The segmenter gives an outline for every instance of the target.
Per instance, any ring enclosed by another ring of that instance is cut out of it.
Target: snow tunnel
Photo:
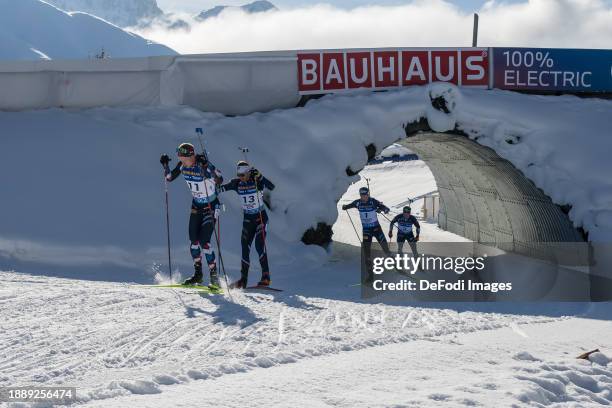
[[[560,265],[586,265],[587,257],[584,235],[572,223],[564,208],[557,204],[509,161],[501,157],[496,151],[473,140],[458,130],[443,133],[432,131],[424,118],[414,123],[405,125],[406,137],[395,142],[419,156],[417,161],[405,162],[399,160],[370,160],[368,165],[359,171],[362,179],[353,185],[342,198],[340,204],[344,204],[356,198],[357,188],[366,184],[365,178],[369,178],[374,190],[374,196],[396,212],[411,201],[415,215],[420,213],[422,240],[425,244],[421,251],[433,250],[433,242],[460,242],[459,236],[482,245],[478,248],[490,251],[492,247],[502,251],[487,252],[499,255],[495,278],[485,279],[504,279],[513,283],[527,299],[539,299],[552,293],[565,299],[589,298],[591,276],[571,269],[565,269]],[[341,213],[334,229],[338,234],[335,240],[356,245],[347,217]],[[436,217],[420,209],[423,195],[418,190],[431,192],[424,196],[438,195],[440,203],[435,206]],[[398,199],[397,189],[407,192],[409,200]],[[371,159],[377,153],[371,144],[367,154]],[[388,225],[382,214],[379,219],[385,232]],[[423,180],[425,172],[429,183],[425,191]],[[461,248],[451,245],[447,248]]]
[[[428,122],[429,118],[436,116],[429,113],[415,121],[404,124],[405,138],[396,141],[416,154],[431,170],[436,183],[440,202],[436,217],[439,228],[475,242],[508,252],[544,260],[558,260],[559,250],[566,247],[563,243],[585,242],[585,233],[574,226],[568,215],[568,208],[557,204],[509,161],[503,158],[494,150],[467,136],[454,121],[447,131],[434,131],[431,127],[440,128],[438,124]],[[448,95],[431,98],[431,107],[445,120],[449,118]],[[372,144],[366,147],[369,160],[373,159],[378,149]],[[402,183],[410,182],[410,174],[406,173],[405,179],[396,181]],[[360,171],[348,168],[347,174],[356,174]]]
[[[437,217],[439,228],[481,244],[498,248],[504,251],[541,259],[555,259],[555,246],[545,245],[551,243],[585,242],[583,233],[574,227],[566,212],[511,163],[501,157],[492,149],[477,143],[459,132],[437,133],[428,128],[426,121],[420,121],[417,127],[406,126],[406,138],[397,142],[416,154],[430,169],[434,177],[440,199]],[[411,173],[406,173],[398,183],[410,182]]]
[[[545,242],[584,242],[583,237],[560,207],[556,204],[508,161],[502,158],[493,150],[458,134],[437,133],[429,131],[409,134],[400,143],[415,152],[428,165],[434,176],[440,196],[438,223],[441,228],[476,242],[497,247],[505,251],[547,259],[549,255],[541,252],[548,249],[537,244]]]

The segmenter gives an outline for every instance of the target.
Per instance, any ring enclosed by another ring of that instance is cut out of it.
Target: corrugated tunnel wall
[[[557,205],[509,162],[498,156],[496,152],[461,135],[426,132],[407,136],[401,143],[419,155],[429,166],[435,178],[440,194],[439,226],[444,229],[477,242],[497,247],[504,250],[543,259],[554,257],[543,243],[562,242],[584,242],[581,234],[576,230],[567,216]]]

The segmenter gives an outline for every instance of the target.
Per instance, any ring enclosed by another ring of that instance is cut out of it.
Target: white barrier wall
[[[294,107],[300,99],[297,82],[296,51],[272,52],[204,55],[123,59],[56,61],[25,61],[0,63],[0,109],[10,111],[58,107],[69,108],[84,108],[102,106],[154,105],[172,105],[185,104],[206,111],[235,115],[281,108]]]
[[[192,55],[123,59],[56,61],[28,61],[0,62],[0,110],[20,110],[55,107],[82,108],[102,106],[151,105],[189,105],[204,111],[235,115],[297,106],[301,95],[332,93],[360,90],[378,91],[438,82],[450,82],[462,87],[491,88],[548,92],[580,93],[595,89],[609,94],[612,84],[608,76],[609,64],[600,62],[611,54],[612,50],[582,50],[604,80],[591,88],[573,85],[538,86],[528,83],[510,86],[506,83],[496,84],[506,71],[496,73],[493,55],[501,50],[492,48],[382,48],[374,49],[285,51]],[[511,77],[517,79],[520,71],[509,70]],[[538,49],[541,56],[548,55],[548,49]],[[564,71],[573,79],[575,72]],[[525,55],[533,55],[534,50],[527,50]]]
[[[262,53],[243,55],[211,55],[196,57],[178,57],[171,68],[179,73],[172,79],[165,82],[172,87],[183,89],[181,103],[198,108],[204,111],[220,112],[228,114],[244,114],[256,111],[267,111],[277,108],[295,107],[299,101],[296,56],[295,51],[285,53]],[[179,85],[176,81],[183,81]]]

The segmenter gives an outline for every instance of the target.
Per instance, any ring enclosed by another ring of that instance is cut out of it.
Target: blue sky
[[[240,5],[251,2],[253,0],[157,0],[160,7],[165,11],[182,11],[190,13],[194,13],[218,5]],[[317,1],[307,0],[269,0],[280,8],[290,8],[310,5],[316,2],[331,4],[343,8],[352,8],[365,5],[396,5],[410,3],[410,0],[321,0]],[[488,0],[454,0],[448,1],[455,4],[466,12],[472,12],[477,10]],[[505,0],[497,2],[510,3],[524,2],[528,0]]]

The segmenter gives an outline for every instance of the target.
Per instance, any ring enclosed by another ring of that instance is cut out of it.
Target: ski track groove
[[[104,330],[106,328],[98,328],[86,333],[76,335],[69,333],[62,338],[50,344],[47,339],[40,340],[34,344],[36,352],[27,352],[20,354],[16,354],[7,360],[0,361],[1,365],[19,359],[23,360],[23,356],[27,356],[27,360],[35,361],[19,369],[31,369],[39,366],[39,358],[48,354],[51,348],[60,350],[70,344],[74,344],[82,352],[99,349],[99,345],[87,347],[83,347],[79,345],[80,341],[89,339],[91,335]],[[72,320],[71,318],[76,316],[80,313],[74,308],[68,308],[67,313],[66,320]],[[53,320],[55,316],[49,316],[34,320],[40,326],[40,321],[46,321]],[[10,373],[15,370],[10,370],[6,371],[10,366],[0,366],[0,370]],[[72,359],[68,357],[64,359],[55,360],[55,362],[60,364]],[[30,329],[33,327],[24,325],[16,328],[14,330],[25,329]],[[111,292],[99,292],[103,295],[112,294],[117,294],[113,291]],[[142,300],[141,296],[126,300]],[[59,298],[72,298],[74,295],[68,295]],[[136,329],[131,332],[136,333],[141,331],[141,329]],[[128,339],[125,345],[129,345],[132,339]],[[97,309],[99,307],[96,303],[93,307]],[[107,305],[112,306],[122,301]],[[86,363],[82,362],[76,366],[78,366]],[[19,338],[19,334],[13,338]],[[53,300],[59,299],[54,296]],[[45,298],[45,302],[49,301]]]
[[[141,340],[132,350],[125,358],[124,364],[121,366],[125,367],[125,364],[140,354],[144,350],[153,342],[169,330],[178,325],[182,321],[178,321],[173,323],[165,327],[159,332],[153,336],[144,336]]]

